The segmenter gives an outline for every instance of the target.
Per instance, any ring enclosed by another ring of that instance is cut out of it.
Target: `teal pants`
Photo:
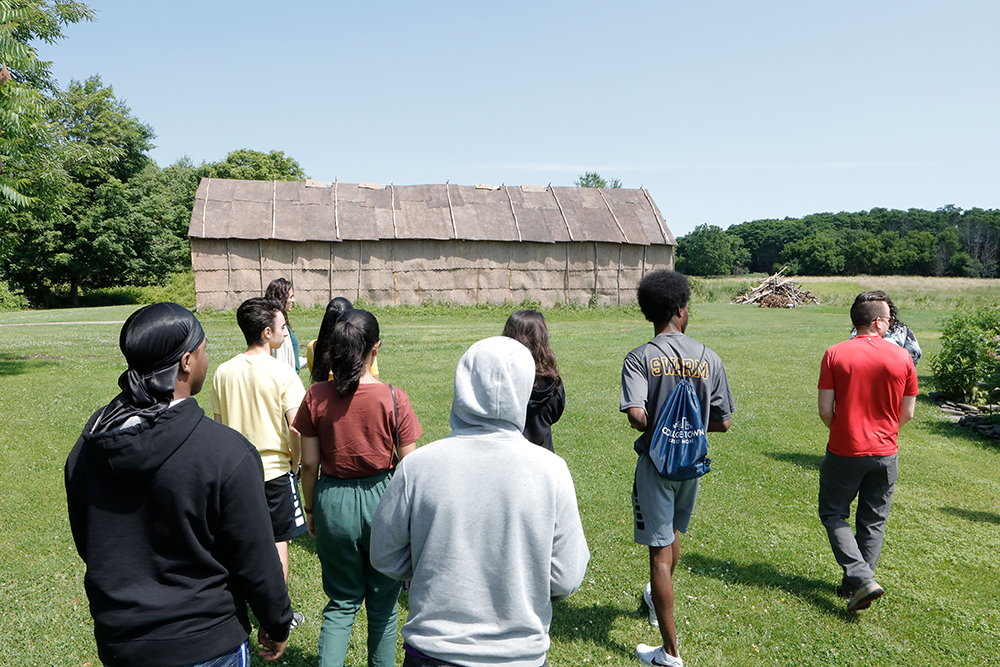
[[[321,565],[324,590],[329,599],[324,611],[319,640],[319,667],[343,667],[355,617],[363,601],[366,607],[368,624],[368,667],[394,667],[396,656],[397,622],[397,600],[402,584],[371,568],[369,553],[372,516],[391,477],[390,471],[372,477],[353,479],[340,479],[322,474],[316,488],[315,506],[316,549]]]

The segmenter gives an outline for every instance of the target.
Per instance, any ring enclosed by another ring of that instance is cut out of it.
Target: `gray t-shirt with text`
[[[725,370],[719,355],[685,334],[669,332],[658,335],[654,340],[664,352],[648,342],[629,352],[623,364],[620,411],[624,412],[631,407],[640,407],[646,410],[649,428],[635,441],[635,450],[641,455],[647,453],[659,412],[670,392],[680,379],[685,377],[691,381],[700,402],[703,422],[707,429],[708,421],[724,421],[729,419],[736,408]]]

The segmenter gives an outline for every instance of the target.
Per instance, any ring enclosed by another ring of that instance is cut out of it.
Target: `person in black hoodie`
[[[523,431],[524,437],[533,443],[554,452],[551,425],[557,422],[562,415],[565,405],[565,393],[555,356],[549,345],[549,335],[544,317],[540,312],[531,309],[515,311],[507,320],[502,335],[516,340],[529,349],[535,362],[536,370],[535,380],[528,405],[526,419]]]
[[[208,367],[205,333],[193,313],[175,303],[159,303],[139,309],[128,318],[120,334],[120,346],[129,366],[119,379],[121,394],[92,416],[67,459],[65,471],[69,518],[77,550],[86,565],[85,582],[100,660],[110,667],[137,665],[148,667],[181,667],[213,661],[213,665],[248,664],[249,604],[260,624],[258,638],[265,661],[278,659],[286,647],[292,609],[273,538],[264,492],[262,464],[256,449],[241,434],[208,418],[193,397],[203,387]]]

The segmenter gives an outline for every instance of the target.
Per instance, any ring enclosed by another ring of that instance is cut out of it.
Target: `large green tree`
[[[154,134],[152,128],[135,118],[128,107],[114,96],[113,90],[96,76],[82,82],[72,81],[67,90],[57,92],[46,110],[55,144],[52,150],[59,156],[58,169],[38,178],[39,187],[47,188],[49,196],[38,198],[37,203],[16,215],[19,232],[9,245],[6,262],[7,277],[37,303],[57,285],[69,285],[71,301],[76,305],[81,284],[97,287],[158,282],[184,265],[186,253],[184,240],[165,224],[172,210],[169,199],[163,195],[157,167],[148,156]]]
[[[686,235],[678,239],[677,251],[678,255],[677,266],[679,271],[687,274],[704,276],[713,275],[727,275],[746,266],[750,257],[749,253],[743,246],[742,240],[738,236],[730,235],[719,227],[702,224]]]
[[[45,114],[46,100],[44,94],[54,89],[49,62],[39,60],[35,44],[39,42],[51,44],[64,36],[62,30],[66,25],[92,19],[95,13],[84,4],[71,0],[0,0],[0,148],[0,222],[9,223],[8,214],[31,203],[33,199],[30,193],[31,173],[51,165],[51,148],[46,130]]]
[[[231,152],[221,161],[201,165],[198,169],[198,177],[251,180],[304,180],[308,177],[298,162],[281,151],[272,151],[265,153],[249,149],[239,149]]]

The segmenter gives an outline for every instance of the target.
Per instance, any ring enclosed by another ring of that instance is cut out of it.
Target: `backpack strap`
[[[394,428],[392,436],[393,440],[393,445],[391,464],[394,469],[398,463],[398,451],[400,446],[399,442],[399,421],[397,400],[394,388],[391,384],[388,384],[391,393],[394,411]]]

